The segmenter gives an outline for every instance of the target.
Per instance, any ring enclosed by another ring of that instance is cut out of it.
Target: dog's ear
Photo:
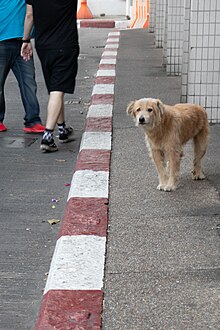
[[[161,114],[162,116],[165,110],[164,106],[161,100],[159,99],[157,99],[156,102],[158,108],[159,108]]]
[[[128,105],[126,110],[127,114],[133,116],[131,115],[135,115],[133,114],[135,101],[131,101]]]

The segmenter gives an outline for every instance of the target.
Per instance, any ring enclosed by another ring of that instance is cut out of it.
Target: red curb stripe
[[[98,104],[113,104],[114,99],[114,95],[112,94],[94,94],[91,99],[91,104],[97,105]]]
[[[69,199],[66,207],[64,216],[59,233],[59,237],[63,236],[84,235],[94,235],[104,237],[106,237],[107,233],[108,217],[108,198],[81,198],[73,197]]]
[[[98,77],[96,77],[95,82],[95,84],[115,84],[116,77],[114,76],[109,76],[111,77],[107,76],[109,77],[103,76],[104,77],[100,76]]]
[[[91,27],[92,28],[115,28],[115,21],[111,20],[96,20],[98,21],[92,20],[82,20],[84,21],[80,21],[80,27],[83,28]]]
[[[91,329],[96,330],[100,330],[101,326],[101,322],[102,304],[103,295],[102,291],[98,290],[84,291],[78,290],[74,291],[70,290],[52,290],[44,295],[42,303],[38,320],[36,325],[35,330],[39,330],[66,329],[64,330],[83,329],[87,330]]]
[[[71,330],[75,329],[94,330],[101,330],[101,321],[103,298],[103,292],[100,290],[50,290],[44,295],[42,300],[35,330],[50,330],[54,329],[61,330]],[[108,210],[109,198],[83,198],[71,197],[66,205],[64,216],[60,229],[58,239],[62,236],[91,235],[103,237],[107,237],[108,219]],[[80,150],[75,168],[77,170],[110,171],[110,161],[111,151],[97,150]],[[112,117],[92,117],[88,117],[86,123],[86,131],[112,131]],[[114,104],[114,94],[95,94],[91,96],[91,104]],[[116,77],[104,76],[106,77],[96,77],[95,83],[100,84],[114,84]],[[81,22],[86,27],[102,27],[93,20],[89,22]],[[116,59],[117,55],[102,56],[103,59]],[[116,65],[110,66],[102,65],[99,69],[112,69]],[[86,26],[86,23],[94,24],[92,26]],[[110,51],[114,49],[105,49],[105,52]],[[120,36],[111,36],[111,38],[117,38]]]
[[[109,150],[94,150],[89,149],[85,150],[81,150],[78,156],[75,168],[75,171],[80,170],[84,170],[103,171],[109,171],[110,167],[110,159],[111,151]]]
[[[115,69],[116,65],[114,64],[100,64],[99,67],[100,70],[111,70]]]
[[[112,130],[112,117],[103,117],[99,118],[87,118],[85,124],[85,131],[90,132],[111,132]]]

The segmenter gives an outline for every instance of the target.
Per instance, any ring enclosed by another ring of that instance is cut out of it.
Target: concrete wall
[[[191,10],[189,30],[189,48],[188,61],[187,96],[187,101],[200,104],[206,108],[209,117],[212,122],[220,122],[220,1],[212,0],[207,1],[203,0],[193,0],[191,3]]]
[[[163,47],[164,35],[164,24],[165,14],[166,4],[166,0],[155,0],[156,7],[155,8],[156,12],[155,17],[155,43],[156,47],[161,48]]]
[[[162,64],[166,66],[167,75],[181,75],[182,83],[182,96],[181,101],[199,104],[206,108],[210,122],[215,123],[220,123],[220,0],[151,0],[152,9],[152,26],[149,32],[155,31],[155,43],[156,47],[163,47],[163,53]],[[156,7],[156,16],[154,9]]]
[[[149,26],[149,32],[153,33],[154,31],[155,33],[155,22],[156,16],[155,18],[156,12],[156,5],[155,0],[150,0],[150,11]]]
[[[184,26],[184,0],[167,0],[167,58],[167,75],[181,75],[182,63],[183,48]]]
[[[107,16],[121,16],[126,15],[126,0],[87,0],[87,4],[93,16],[100,16],[100,14],[104,14]],[[78,0],[79,2],[80,4],[80,1]]]

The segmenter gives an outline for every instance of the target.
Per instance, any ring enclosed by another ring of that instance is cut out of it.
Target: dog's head
[[[137,126],[140,125],[147,128],[153,128],[159,124],[160,122],[165,109],[163,104],[159,99],[147,98],[143,98],[138,100],[130,102],[130,103],[127,108],[127,114],[133,117]]]

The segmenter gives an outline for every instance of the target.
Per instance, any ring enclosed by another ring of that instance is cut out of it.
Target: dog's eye
[[[137,110],[136,108],[136,112],[140,112],[141,110],[139,107]]]
[[[154,110],[152,108],[148,108],[147,110],[148,112],[152,112]]]

